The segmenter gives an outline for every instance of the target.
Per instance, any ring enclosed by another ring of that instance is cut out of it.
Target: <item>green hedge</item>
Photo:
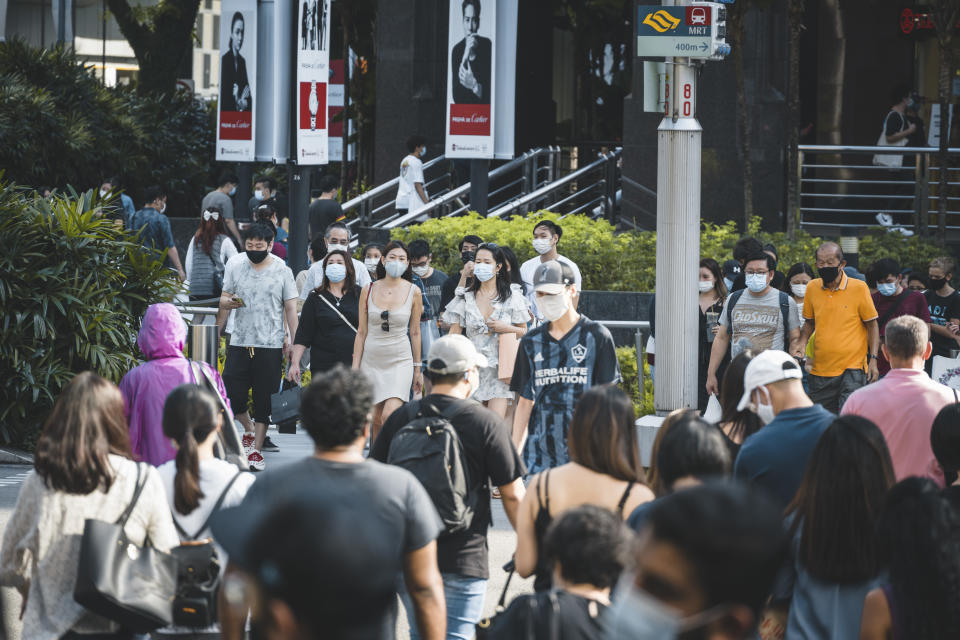
[[[419,238],[426,239],[432,248],[435,267],[451,275],[460,270],[460,261],[456,246],[464,235],[475,234],[482,239],[511,247],[522,262],[536,255],[531,244],[533,226],[537,220],[550,219],[562,224],[563,234],[559,247],[561,253],[577,263],[584,277],[584,289],[616,291],[653,291],[656,283],[656,233],[651,231],[616,233],[614,227],[606,220],[593,220],[585,216],[569,216],[561,220],[557,214],[542,211],[524,218],[519,216],[509,220],[484,218],[476,214],[452,218],[432,219],[418,225],[393,230],[392,237],[407,242]],[[861,237],[860,264],[865,266],[882,257],[894,257],[901,265],[924,269],[931,258],[945,253],[932,240],[917,237],[907,238],[877,230]],[[815,250],[825,240],[801,231],[795,241],[789,242],[784,233],[771,233],[760,230],[760,218],[754,218],[747,232],[765,243],[773,243],[780,253],[779,269],[785,273],[796,261],[813,265]],[[714,258],[721,263],[731,258],[734,245],[743,235],[734,220],[721,224],[703,223],[701,234],[701,256]]]
[[[149,303],[170,298],[176,285],[175,275],[158,261],[145,255],[134,238],[111,222],[99,218],[90,207],[90,195],[69,197],[61,196],[47,202],[24,190],[0,182],[0,300],[0,369],[6,373],[0,381],[0,440],[30,448],[39,427],[60,391],[76,373],[90,369],[115,382],[137,363],[136,339],[140,320]]]
[[[650,377],[649,366],[644,361],[644,390],[642,396],[639,390],[637,372],[636,348],[623,346],[616,349],[622,378],[621,389],[630,396],[633,403],[637,418],[654,413],[653,385]]]

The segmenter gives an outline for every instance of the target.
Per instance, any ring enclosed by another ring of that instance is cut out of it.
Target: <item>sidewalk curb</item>
[[[34,462],[33,455],[26,452],[10,449],[0,448],[0,464],[14,464],[33,465]]]

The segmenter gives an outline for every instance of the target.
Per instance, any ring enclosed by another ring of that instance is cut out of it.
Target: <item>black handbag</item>
[[[278,432],[286,434],[296,433],[296,425],[299,417],[302,388],[295,382],[284,380],[281,391],[271,395],[271,421],[277,425]]]
[[[146,476],[138,463],[136,484],[132,500],[118,520],[113,523],[90,519],[86,520],[80,548],[77,578],[74,591],[74,600],[90,611],[120,624],[122,628],[142,634],[172,623],[172,603],[176,589],[177,565],[173,556],[155,549],[147,537],[142,548],[129,541],[124,528],[141,494],[146,481]]]

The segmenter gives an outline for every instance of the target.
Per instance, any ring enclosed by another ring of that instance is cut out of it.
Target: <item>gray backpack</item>
[[[475,492],[470,491],[471,483],[460,439],[449,418],[464,406],[467,401],[459,401],[452,404],[443,412],[439,412],[434,406],[421,404],[416,417],[397,432],[392,438],[387,456],[387,463],[407,469],[417,478],[426,490],[437,510],[445,527],[444,536],[469,529],[475,512]]]

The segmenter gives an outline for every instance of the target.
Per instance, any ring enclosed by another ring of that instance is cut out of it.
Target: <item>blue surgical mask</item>
[[[724,282],[728,291],[731,291],[735,282],[732,279],[724,277]]]
[[[261,201],[264,200],[264,195],[262,190],[256,190],[254,194],[254,196],[257,201]]]
[[[762,292],[768,286],[766,274],[745,274],[745,282],[746,286],[751,292],[756,293]]]
[[[615,591],[616,595],[606,612],[603,620],[604,636],[605,640],[672,640],[689,631],[705,626],[721,615],[722,609],[718,607],[684,618],[679,611],[675,611],[637,587],[632,574],[624,572]]]
[[[228,195],[232,197],[233,196],[236,194],[237,188],[235,185],[230,191]]]
[[[407,263],[399,260],[392,261],[385,262],[385,270],[388,276],[398,278],[402,276],[407,269]]]
[[[474,274],[480,282],[486,282],[495,276],[493,265],[482,263],[477,263],[474,269]]]
[[[887,297],[892,296],[896,293],[897,285],[896,283],[878,283],[877,288],[878,292]]]
[[[347,272],[345,265],[337,263],[331,263],[326,265],[325,269],[325,273],[329,281],[334,283],[338,283],[344,280]]]

